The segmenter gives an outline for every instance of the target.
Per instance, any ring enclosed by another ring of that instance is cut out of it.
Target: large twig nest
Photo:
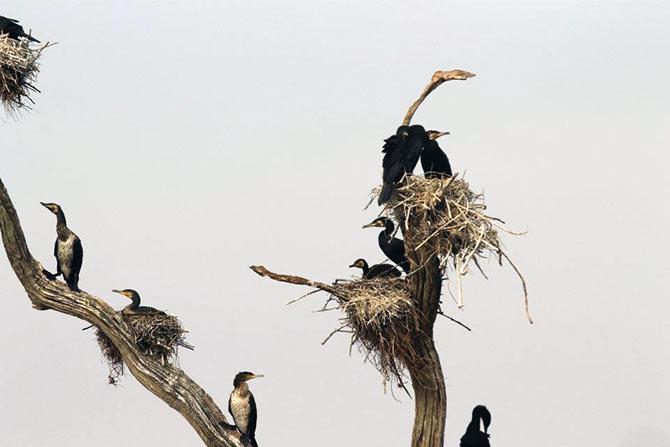
[[[174,363],[178,361],[178,348],[181,347],[193,350],[192,346],[186,343],[185,336],[187,332],[183,328],[181,323],[176,317],[160,313],[153,314],[137,313],[123,313],[122,316],[124,320],[130,327],[135,338],[135,342],[141,353],[159,360],[164,364]],[[110,372],[109,377],[110,383],[115,384],[124,372],[122,355],[114,344],[99,328],[96,335],[103,357],[107,360]]]
[[[373,364],[387,382],[396,382],[402,386],[405,368],[412,367],[420,360],[414,347],[414,339],[420,324],[420,314],[414,303],[408,283],[405,279],[375,278],[349,281],[341,281],[333,285],[334,290],[329,301],[334,300],[344,315],[341,319],[341,327],[333,332],[346,332],[352,334],[352,345],[357,345],[367,360]]]
[[[457,177],[427,179],[421,176],[411,175],[405,177],[386,206],[384,213],[391,216],[404,223],[406,243],[417,249],[427,244],[440,259],[443,269],[453,268],[457,286],[457,302],[460,308],[464,305],[461,278],[468,273],[473,262],[479,268],[479,261],[494,256],[502,266],[502,259],[507,260],[521,279],[524,291],[524,306],[528,319],[532,322],[528,309],[526,285],[522,275],[503,250],[499,236],[500,232],[519,235],[506,229],[502,220],[487,214],[483,194],[474,192],[466,181]],[[373,191],[373,197],[379,193],[378,188]]]
[[[0,35],[0,98],[6,109],[12,112],[28,106],[35,103],[29,95],[34,92],[39,92],[35,85],[39,67],[38,60],[42,52],[49,44],[44,45],[38,48],[31,48],[27,39],[18,40],[10,38],[6,35]]]

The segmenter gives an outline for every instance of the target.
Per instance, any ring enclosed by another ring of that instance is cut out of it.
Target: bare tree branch
[[[41,310],[50,309],[82,319],[101,329],[120,351],[124,362],[137,380],[147,389],[177,411],[188,421],[208,447],[249,447],[247,438],[241,439],[240,434],[226,422],[226,418],[210,396],[180,369],[171,365],[164,365],[158,361],[141,353],[128,326],[117,312],[102,300],[83,291],[73,292],[62,282],[50,280],[44,275],[42,267],[30,254],[17,214],[5,187],[0,178],[0,229],[5,250],[11,265],[30,298],[34,308]]]
[[[467,79],[475,76],[475,74],[463,70],[455,69],[457,70],[441,71],[436,71],[433,75],[430,82],[424,89],[419,97],[409,108],[403,120],[403,125],[409,125],[413,116],[418,108],[430,93],[443,83],[452,80],[467,80]]]

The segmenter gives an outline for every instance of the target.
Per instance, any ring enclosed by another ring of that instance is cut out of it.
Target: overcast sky
[[[520,286],[512,271],[488,264],[489,281],[476,274],[465,281],[465,310],[459,312],[447,296],[447,312],[474,328],[471,333],[441,318],[435,334],[448,386],[447,446],[457,446],[474,404],[486,404],[493,414],[491,444],[499,447],[670,446],[667,401],[670,397],[668,183],[670,105],[670,4],[666,2],[469,1],[275,2],[40,2],[2,1],[0,15],[19,18],[41,40],[59,42],[44,53],[34,112],[0,120],[0,174],[12,197],[33,254],[52,270],[55,220],[38,201],[59,201],[86,250],[80,285],[118,308],[127,304],[112,288],[136,288],[146,303],[180,316],[196,351],[181,353],[181,366],[225,408],[235,372],[247,369],[267,376],[252,383],[260,413],[257,440],[263,446],[407,446],[411,435],[414,401],[384,393],[380,376],[356,353],[349,357],[345,335],[319,345],[337,323],[336,313],[314,314],[324,297],[314,296],[288,308],[285,303],[308,290],[262,279],[247,269],[253,263],[326,281],[354,274],[347,266],[358,256],[381,262],[375,230],[360,230],[379,209],[362,210],[369,192],[381,179],[381,141],[391,133],[435,69],[462,68],[478,74],[473,80],[442,85],[416,114],[415,123],[452,132],[441,141],[456,171],[465,172],[474,189],[485,191],[490,211],[528,236],[503,240],[528,280],[536,325],[528,325],[522,313]],[[185,420],[127,375],[117,388],[111,386],[92,331],[81,332],[84,323],[68,316],[33,310],[3,255],[0,259],[0,445],[16,447],[199,446],[201,441]]]

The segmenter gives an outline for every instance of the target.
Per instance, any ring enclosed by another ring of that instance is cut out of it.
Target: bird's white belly
[[[73,253],[75,238],[74,236],[70,236],[64,241],[59,240],[58,242],[57,255],[59,263],[60,263],[61,271],[65,277],[70,277],[71,273],[71,268],[73,257]]]
[[[231,411],[235,424],[242,433],[247,433],[250,413],[250,404],[248,396],[240,396],[235,393],[232,393],[230,403]]]

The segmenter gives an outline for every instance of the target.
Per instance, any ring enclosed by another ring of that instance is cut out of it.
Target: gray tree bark
[[[52,310],[73,316],[86,321],[102,330],[112,341],[120,351],[125,364],[133,375],[144,387],[177,411],[187,420],[198,434],[207,447],[250,447],[246,438],[242,439],[236,429],[227,425],[226,418],[210,396],[180,369],[172,365],[164,365],[150,357],[141,354],[129,327],[115,310],[102,300],[83,291],[73,292],[62,282],[48,279],[43,273],[43,268],[32,256],[29,250],[15,209],[4,185],[0,178],[0,229],[5,250],[10,263],[17,277],[23,286],[34,308],[40,310]]]

